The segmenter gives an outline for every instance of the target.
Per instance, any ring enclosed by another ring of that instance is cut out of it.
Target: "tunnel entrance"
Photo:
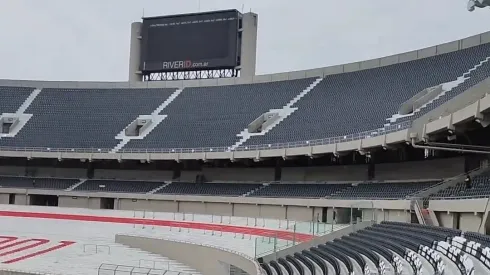
[[[103,209],[114,209],[115,203],[115,199],[113,198],[101,198],[100,203],[100,208]]]
[[[30,205],[41,206],[58,206],[58,196],[52,195],[30,195]]]

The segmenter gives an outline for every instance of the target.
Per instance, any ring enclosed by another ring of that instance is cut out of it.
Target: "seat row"
[[[139,181],[107,180],[90,180],[47,178],[15,177],[1,176],[0,181],[0,187],[17,188],[52,189],[75,191],[98,192],[145,193],[183,195],[230,196],[271,197],[300,198],[323,198],[346,199],[402,199],[437,183],[437,181],[407,182],[398,182],[394,183],[384,182],[371,182],[351,184],[341,183],[281,183],[223,183],[219,182],[203,183],[177,182]]]
[[[411,121],[434,109],[490,76],[490,43],[457,51],[387,66],[326,76],[322,78],[309,78],[260,83],[207,87],[188,87],[180,91],[170,88],[154,89],[74,89],[44,88],[23,111],[33,116],[15,137],[0,138],[0,146],[11,147],[35,147],[39,150],[62,148],[67,150],[84,149],[107,152],[116,147],[122,141],[115,137],[141,115],[165,116],[162,122],[146,135],[125,144],[122,150],[170,150],[201,148],[225,150],[235,145],[239,151],[256,146],[299,141],[303,142],[327,138],[340,138],[361,133],[371,136],[382,134],[389,128],[397,129],[398,123],[406,121],[408,126]],[[269,131],[241,141],[241,134],[255,120],[264,114],[274,110],[281,110],[291,113]],[[0,113],[17,112],[35,88],[0,87]],[[396,120],[400,106],[425,89],[442,85],[445,90],[435,100],[401,119]],[[445,83],[457,83],[451,86]],[[358,138],[366,137],[358,134]]]
[[[468,187],[465,182],[461,182],[453,186],[443,190],[437,193],[432,195],[431,198],[442,198],[451,197],[455,198],[460,197],[482,197],[490,195],[490,170],[471,179],[471,186]]]
[[[396,222],[382,222],[326,243],[268,262],[259,259],[264,272],[270,275],[281,275],[366,274],[444,274],[447,269],[452,274],[470,275],[475,274],[475,260],[483,264],[478,269],[482,274],[490,272],[489,257],[490,248],[483,248],[480,244],[468,243],[465,238],[460,237],[461,231],[455,230],[448,230],[438,227]],[[476,233],[465,233],[465,235],[478,234]]]

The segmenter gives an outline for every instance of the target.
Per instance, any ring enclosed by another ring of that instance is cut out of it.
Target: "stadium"
[[[63,275],[97,274],[102,275],[281,275],[414,274],[461,275],[490,274],[490,163],[490,32],[397,55],[322,68],[263,75],[256,74],[258,13],[227,10],[149,17],[131,24],[128,82],[0,80],[0,275],[58,274]],[[467,5],[469,10],[486,7],[486,1],[474,0]]]

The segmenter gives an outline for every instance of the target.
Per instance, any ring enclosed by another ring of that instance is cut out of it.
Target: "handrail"
[[[415,211],[418,212],[421,217],[422,223],[422,224],[426,225],[427,223],[425,219],[425,217],[422,210],[424,208],[421,208],[420,204],[418,199],[415,199],[414,202],[416,203],[414,203],[416,207]]]
[[[459,179],[467,175],[474,175],[476,171],[477,172],[484,171],[488,169],[488,167],[478,167],[476,168],[471,170],[460,174],[451,178],[446,179],[440,183],[420,191],[409,198],[412,199],[425,199],[422,197],[417,195],[432,188],[434,188],[442,185],[450,181],[458,180]],[[438,196],[433,196],[431,195],[424,197],[429,199],[430,200],[447,200],[464,199],[481,198],[485,198],[490,197],[490,194],[486,195],[481,195],[459,196],[452,197]],[[445,187],[449,189],[450,186]]]
[[[117,154],[124,153],[197,153],[220,152],[248,151],[278,149],[304,147],[333,144],[353,141],[367,138],[374,137],[407,129],[412,126],[412,121],[405,121],[403,122],[383,127],[354,134],[320,139],[267,144],[240,146],[233,150],[229,147],[222,146],[220,147],[183,148],[151,148],[139,149],[135,148],[118,150]],[[36,152],[79,153],[110,153],[114,148],[58,148],[36,147],[20,147],[0,146],[0,151]]]
[[[115,272],[112,274],[117,274],[117,270],[122,267],[131,268],[130,275],[133,275],[134,269],[138,269],[136,273],[134,274],[144,274],[141,269],[145,269],[147,270],[146,275],[153,274],[157,274],[159,273],[154,273],[154,271],[164,271],[165,274],[167,270],[168,271],[173,271],[179,273],[176,275],[193,275],[194,273],[185,272],[176,270],[165,269],[161,269],[146,267],[141,266],[141,265],[137,266],[133,266],[117,264],[115,264],[103,263],[99,265],[98,270],[99,271],[98,275],[102,274],[101,273],[100,270],[107,271],[109,270]],[[112,269],[108,268],[112,266]],[[139,262],[141,263],[141,259]],[[147,260],[150,261],[152,260]]]
[[[409,199],[423,199],[422,197],[418,196],[417,195],[428,190],[442,185],[450,181],[455,180],[468,174],[474,173],[475,172],[481,169],[486,169],[486,167],[479,167],[466,172],[464,172],[450,178],[443,179],[442,181],[436,184],[430,186],[424,189],[418,191],[414,194],[409,197]],[[433,198],[432,196],[431,199]]]
[[[476,199],[489,198],[490,196],[490,194],[486,194],[488,195],[478,195],[464,196],[446,197],[431,197],[430,200],[452,200],[469,199]]]

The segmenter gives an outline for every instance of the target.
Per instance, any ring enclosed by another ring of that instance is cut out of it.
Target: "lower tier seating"
[[[250,184],[228,183],[193,183],[175,182],[164,188],[156,192],[158,194],[187,195],[201,195],[224,196],[240,196],[244,195],[253,190],[259,188],[262,184]]]
[[[431,195],[432,198],[453,197],[481,197],[490,195],[490,171],[488,171],[471,179],[471,187],[468,189],[465,182],[461,182],[453,186],[440,191],[435,194]]]
[[[83,180],[82,182],[78,179],[39,178],[21,177],[6,177],[0,177],[0,187],[32,188],[47,189],[66,189],[79,182],[71,191],[90,192],[149,193],[168,195],[193,195],[216,196],[238,196],[261,197],[304,198],[360,199],[404,199],[417,192],[438,183],[438,181],[378,182],[368,182],[351,184],[345,183],[251,183],[215,182],[202,183],[180,182],[175,182],[124,180]]]
[[[0,176],[0,188],[21,188],[44,189],[54,189],[63,190],[69,188],[81,180],[75,179],[48,178],[19,177]]]
[[[79,191],[102,192],[113,192],[136,193],[147,193],[153,190],[158,188],[165,184],[162,182],[136,181],[129,181],[107,180],[89,180],[76,187],[73,191]]]
[[[313,198],[357,199],[361,198],[370,199],[402,199],[426,188],[438,183],[440,181],[423,181],[413,182],[410,181],[406,182],[370,182],[350,184],[314,183],[271,184],[251,194],[252,197],[290,197]]]
[[[452,274],[471,275],[476,274],[475,262],[480,261],[478,270],[484,274],[490,272],[490,248],[486,249],[488,238],[473,232],[467,232],[463,233],[459,230],[416,224],[397,222],[381,222],[325,243],[267,262],[263,258],[259,259],[261,266],[265,273],[269,275],[282,274],[286,275],[293,274],[306,275],[347,274],[443,274],[447,271]]]

